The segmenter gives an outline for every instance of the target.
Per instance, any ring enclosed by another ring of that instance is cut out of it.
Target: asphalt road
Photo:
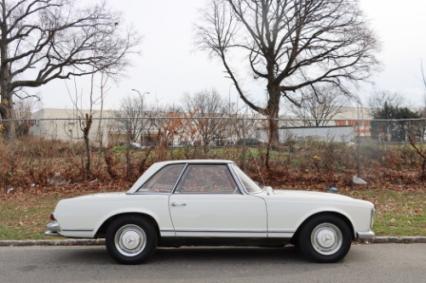
[[[403,282],[426,283],[426,244],[399,245],[395,244],[375,244],[373,245],[354,245],[344,261],[336,264],[316,264],[306,262],[292,247],[282,249],[200,248],[160,249],[148,264],[134,266],[126,266],[115,264],[108,256],[103,247],[32,247],[0,248],[0,283],[25,282],[161,282],[318,282]]]

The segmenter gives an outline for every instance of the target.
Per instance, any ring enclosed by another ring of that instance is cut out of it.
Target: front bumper
[[[44,234],[47,236],[60,236],[59,231],[60,233],[61,229],[59,223],[57,221],[53,221],[47,224],[47,229]]]
[[[357,232],[357,240],[367,241],[370,240],[374,239],[375,235],[376,234],[372,231],[367,231],[369,232]]]

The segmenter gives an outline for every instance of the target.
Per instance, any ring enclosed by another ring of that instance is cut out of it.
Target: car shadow
[[[251,263],[249,262],[258,263],[261,261],[270,262],[301,261],[305,260],[302,257],[294,247],[278,248],[234,247],[207,247],[209,248],[201,247],[182,247],[184,248],[168,249],[159,249],[152,259],[152,262],[159,262],[174,261],[179,262],[183,260],[187,261],[193,261],[198,263],[207,262],[211,262],[212,260],[237,262]]]
[[[233,263],[237,262],[240,264],[250,265],[267,264],[288,264],[301,263],[310,264],[293,246],[281,248],[233,247],[192,247],[170,248],[159,248],[146,265],[161,265],[165,264],[188,265],[196,265],[211,264],[212,262],[229,263]],[[104,265],[117,264],[109,256],[104,247],[76,247],[74,248],[68,248],[57,255],[58,261],[69,264],[89,264]],[[362,261],[362,255],[355,250],[350,251],[345,260],[338,264]]]

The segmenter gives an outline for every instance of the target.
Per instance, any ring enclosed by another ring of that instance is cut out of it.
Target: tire
[[[106,247],[108,252],[113,259],[122,264],[139,264],[145,262],[155,251],[158,240],[158,236],[154,225],[148,220],[142,217],[130,216],[124,216],[114,220],[108,227],[106,233]]]
[[[336,215],[325,214],[316,216],[303,225],[297,238],[298,248],[306,258],[312,261],[320,263],[333,263],[342,260],[346,255],[349,252],[353,238],[351,229],[345,221]]]

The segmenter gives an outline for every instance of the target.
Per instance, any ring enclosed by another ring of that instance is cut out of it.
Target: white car
[[[155,163],[140,177],[127,193],[102,193],[60,200],[51,216],[52,222],[48,224],[47,235],[58,235],[74,238],[105,238],[107,250],[114,259],[121,263],[132,264],[143,262],[154,252],[157,246],[204,245],[254,245],[283,246],[290,242],[296,245],[305,256],[317,262],[335,262],[343,258],[348,252],[353,240],[362,239],[366,240],[373,237],[372,227],[375,209],[372,203],[336,194],[301,191],[275,190],[260,187],[253,181],[232,161],[214,160],[188,160],[186,161],[171,161]]]

